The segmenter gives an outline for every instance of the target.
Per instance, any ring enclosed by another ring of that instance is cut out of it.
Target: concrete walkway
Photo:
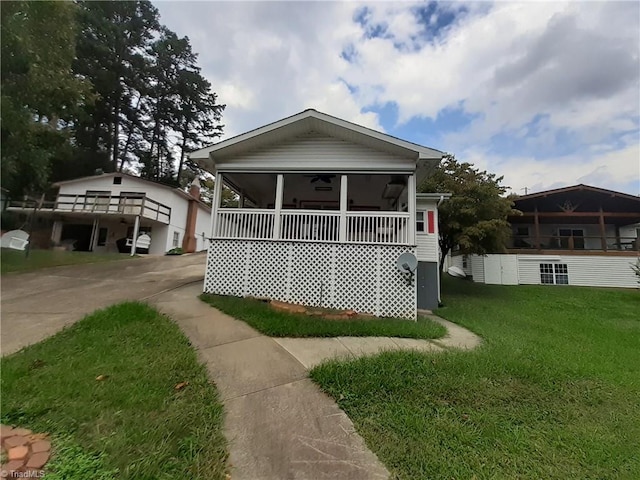
[[[201,302],[197,297],[201,291],[201,284],[197,283],[152,297],[148,301],[177,322],[199,352],[219,390],[226,411],[225,434],[230,443],[230,459],[233,480],[328,479],[363,480],[388,478],[389,473],[365,444],[344,412],[307,377],[307,369],[329,358],[356,356],[375,353],[386,349],[415,348],[428,351],[440,351],[447,347],[472,348],[479,343],[478,337],[463,329],[440,319],[450,329],[448,337],[435,341],[428,341],[379,337],[349,337],[306,339],[266,337],[247,325]]]

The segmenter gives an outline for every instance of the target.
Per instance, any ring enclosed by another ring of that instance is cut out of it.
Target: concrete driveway
[[[1,279],[0,314],[0,351],[2,355],[11,354],[30,344],[40,341],[95,310],[126,300],[140,300],[169,289],[204,278],[206,253],[190,255],[178,256],[146,257],[105,263],[52,268],[30,273],[4,275]]]

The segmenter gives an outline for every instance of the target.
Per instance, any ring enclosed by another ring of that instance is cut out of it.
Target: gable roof
[[[210,159],[212,155],[219,158],[232,155],[262,147],[266,145],[273,144],[288,138],[310,132],[317,132],[356,143],[365,144],[373,148],[384,150],[401,155],[414,157],[418,160],[442,158],[443,152],[416,144],[357,124],[340,119],[312,109],[307,109],[302,112],[244,133],[190,153],[188,157],[195,161]]]
[[[194,197],[180,188],[152,181],[123,172],[113,172],[111,173],[105,173],[77,178],[63,181],[56,182],[52,184],[55,188],[60,186],[103,178],[111,178],[117,176],[126,177],[141,182],[167,189],[188,200],[195,200],[204,207],[210,211],[210,206],[208,205],[200,199]]]
[[[597,212],[602,207],[604,211],[615,212],[626,212],[640,215],[640,197],[620,192],[582,184],[565,187],[524,195],[513,199],[516,209],[526,212],[532,212],[536,207],[539,211],[556,212],[563,211],[563,202],[568,202],[573,205],[576,212],[586,211]]]
[[[550,196],[564,193],[581,191],[598,193],[616,197],[625,198],[640,202],[640,197],[624,193],[598,187],[582,184],[565,187],[543,191],[521,196],[516,199],[516,201]]]

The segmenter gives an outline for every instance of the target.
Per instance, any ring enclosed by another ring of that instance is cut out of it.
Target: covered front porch
[[[218,172],[214,194],[212,216],[212,239],[274,240],[301,242],[316,242],[362,244],[415,245],[415,175],[406,173],[389,173],[279,172],[250,173],[242,172]],[[229,195],[225,196],[226,202],[222,200],[223,185],[235,194],[235,205],[229,205]]]

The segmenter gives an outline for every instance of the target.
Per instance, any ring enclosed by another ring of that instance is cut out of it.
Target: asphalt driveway
[[[11,354],[30,344],[40,341],[95,310],[126,300],[140,300],[187,283],[202,279],[205,271],[206,253],[178,256],[147,257],[104,263],[51,268],[29,273],[3,275],[1,280],[0,299],[0,351],[2,355]]]

